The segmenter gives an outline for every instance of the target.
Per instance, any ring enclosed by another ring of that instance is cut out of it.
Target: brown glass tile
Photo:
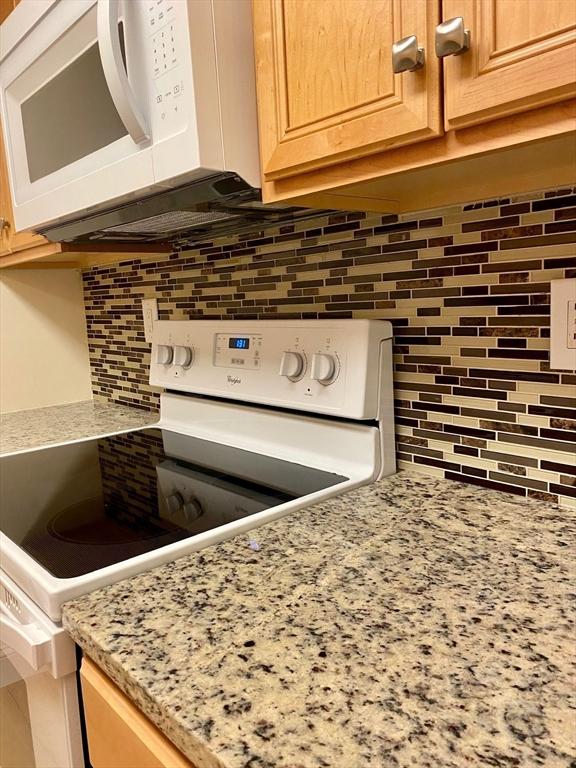
[[[360,223],[356,221],[351,221],[339,224],[326,226],[323,229],[324,234],[331,234],[336,232],[351,231],[360,228]]]
[[[451,361],[451,358],[447,356],[427,355],[413,355],[409,354],[405,356],[406,362],[417,363],[430,364],[445,365],[449,365]]]
[[[569,485],[550,483],[549,488],[550,491],[559,495],[570,496],[568,497],[576,498],[576,487]]]
[[[539,211],[571,207],[576,205],[576,195],[570,195],[563,197],[550,199],[538,200],[533,201],[532,206],[532,211]]]
[[[412,445],[402,444],[402,451],[412,454],[424,456],[433,457],[438,459],[442,459],[444,455],[441,451],[436,450],[416,445]]]
[[[405,435],[397,435],[397,442],[404,444],[418,445],[423,446],[427,446],[428,444],[427,440],[423,439],[423,438]]]
[[[457,245],[445,247],[444,251],[446,256],[470,254],[483,254],[486,256],[488,252],[498,250],[498,241],[487,241],[478,243]]]
[[[520,403],[507,402],[498,402],[497,407],[498,411],[510,412],[515,413],[527,413],[527,408],[526,404]],[[498,419],[503,418],[503,416],[498,412]]]
[[[507,348],[526,349],[527,345],[527,341],[526,338],[512,338],[506,336],[502,337],[497,337],[497,346],[500,348]]]
[[[426,247],[426,240],[415,240],[404,243],[395,243],[381,246],[381,252],[388,254],[417,249]]]
[[[576,458],[576,431],[565,429],[549,429],[542,427],[539,434],[543,437],[550,438],[555,440],[566,441],[571,444],[573,450]],[[568,450],[572,450],[569,447]]]
[[[508,284],[496,284],[490,286],[490,294],[496,294],[541,293],[549,294],[550,288],[550,283],[541,283],[516,284],[512,285]]]
[[[548,405],[528,405],[528,414],[547,416],[554,418],[576,419],[576,408],[560,407],[555,407]]]
[[[487,380],[482,378],[474,377],[475,378],[469,377],[462,377],[461,382],[462,386],[473,387],[487,387]]]
[[[450,298],[445,298],[444,305],[448,307],[453,306],[471,307],[478,306],[492,306],[503,307],[507,305],[516,305],[528,304],[529,296],[482,296]]]
[[[562,209],[556,210],[554,214],[554,217],[556,221],[567,219],[576,219],[576,206],[574,207],[570,207]]]
[[[461,395],[465,397],[469,397],[486,398],[498,400],[506,400],[509,394],[505,391],[493,390],[487,393],[486,389],[478,389],[462,387],[455,387],[453,389],[453,395]]]
[[[515,272],[511,273],[506,273],[499,275],[499,282],[503,284],[510,283],[528,283],[530,279],[530,276],[528,272]]]
[[[460,465],[449,461],[427,457],[415,456],[414,459],[415,463],[431,466],[439,467],[443,469],[450,469],[456,471],[460,471]]]
[[[542,247],[560,244],[576,242],[576,236],[572,233],[560,233],[558,234],[544,235],[532,237],[517,238],[499,241],[501,250],[510,249],[518,249],[528,247]]]
[[[443,280],[440,278],[422,278],[416,279],[412,278],[410,279],[402,280],[397,282],[397,288],[426,288],[439,287],[443,285]],[[384,273],[383,277],[387,279],[387,273]]]
[[[374,234],[381,234],[393,232],[404,231],[408,231],[413,230],[418,228],[418,221],[414,221],[400,222],[396,221],[388,224],[379,225],[374,227]]]
[[[489,230],[497,228],[516,226],[519,225],[519,220],[518,216],[508,216],[510,217],[492,218],[493,219],[480,220],[464,223],[462,226],[462,232],[472,232],[485,230]]]
[[[422,402],[416,401],[415,404],[418,408],[421,408],[428,411],[451,414],[458,414],[460,410],[459,406],[452,405],[439,403]]]
[[[576,255],[571,256],[557,257],[554,258],[544,259],[544,268],[549,269],[571,268],[576,268]]]
[[[529,498],[535,499],[540,501],[544,501],[550,503],[557,503],[559,498],[555,495],[548,492],[540,491],[533,490],[529,489],[527,494]]]
[[[527,213],[530,211],[530,203],[526,202],[522,203],[517,203],[509,205],[502,206],[500,210],[501,215],[505,217]]]
[[[460,437],[455,435],[451,435],[446,433],[441,432],[429,431],[421,429],[414,429],[414,435],[424,437],[429,439],[442,441],[452,443],[460,443]]]
[[[488,350],[488,357],[491,358],[503,359],[540,360],[544,361],[549,359],[549,352],[544,350],[512,349],[497,348]]]
[[[486,324],[487,318],[483,317],[459,317],[459,325],[464,326],[482,326]]]
[[[453,451],[459,454],[471,456],[478,457],[479,453],[479,449],[473,447],[462,445],[453,445]]]
[[[475,437],[487,440],[494,440],[496,437],[496,433],[491,429],[466,427],[462,425],[455,425],[448,424],[444,425],[444,431],[453,434],[464,435],[470,437]],[[480,422],[481,428],[484,422]]]
[[[540,465],[542,469],[576,476],[576,461],[571,465],[560,463],[542,459]]]
[[[526,476],[526,468],[521,466],[516,465],[507,463],[498,463],[498,469],[499,471],[520,476]]]
[[[507,227],[481,232],[481,240],[500,240],[514,238],[529,237],[543,234],[543,228],[541,224],[537,224],[535,225],[510,227],[506,228]]]
[[[538,462],[535,458],[515,455],[511,455],[490,450],[482,450],[480,453],[481,457],[501,462],[505,462],[516,465],[520,465],[530,467],[538,467]]]
[[[545,232],[548,233],[567,232],[576,230],[576,219],[568,219],[563,221],[558,221],[551,223],[545,224]]]
[[[550,326],[550,315],[533,316],[536,311],[534,307],[522,306],[524,307],[498,307],[498,313],[506,317],[488,317],[488,324],[491,326],[507,327],[514,326]],[[525,314],[533,315],[529,317],[514,317],[513,314]]]
[[[519,445],[527,445],[532,447],[550,450],[567,451],[567,442],[562,442],[562,440],[556,440],[541,434],[541,437],[537,437],[507,433],[506,436],[506,442],[513,443]]]
[[[355,258],[363,256],[367,256],[381,253],[380,252],[380,244],[375,246],[369,246],[357,247],[346,249],[342,251],[342,258]]]
[[[417,251],[407,251],[403,252],[399,252],[387,254],[378,254],[370,256],[355,257],[354,264],[359,266],[391,262],[405,261],[412,261],[417,259],[418,253]]]
[[[508,345],[512,339],[523,340],[530,337],[534,338],[538,336],[538,328],[520,327],[494,326],[496,327],[480,328],[479,331],[479,335],[485,337],[493,337],[497,338],[498,344],[503,343],[505,339]]]
[[[531,479],[525,477],[521,477],[517,475],[512,476],[501,472],[493,471],[489,471],[489,478],[491,479],[500,482],[517,484],[523,487],[530,488],[534,490],[547,491],[548,487],[547,483],[543,481]]]
[[[466,416],[489,420],[494,419],[496,412],[483,409],[478,409],[467,407],[461,407],[461,415]],[[505,421],[513,423],[516,421],[516,417],[514,413],[503,413],[499,412],[497,415],[499,421]]]

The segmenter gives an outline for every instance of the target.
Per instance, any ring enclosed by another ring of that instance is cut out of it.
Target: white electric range
[[[80,768],[84,764],[76,683],[77,662],[74,644],[59,624],[63,602],[264,524],[281,516],[395,472],[392,388],[392,328],[388,321],[347,320],[297,321],[161,321],[154,324],[150,383],[164,388],[158,425],[0,456],[0,607],[2,696],[25,689],[28,702],[28,719],[25,730],[35,762],[30,767]]]

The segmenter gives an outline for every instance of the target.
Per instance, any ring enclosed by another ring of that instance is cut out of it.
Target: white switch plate
[[[152,342],[153,330],[154,322],[158,320],[157,300],[154,298],[149,299],[142,299],[142,308],[144,324],[145,338],[147,342]]]
[[[551,282],[551,328],[550,351],[550,365],[552,369],[576,371],[576,278],[557,280]]]

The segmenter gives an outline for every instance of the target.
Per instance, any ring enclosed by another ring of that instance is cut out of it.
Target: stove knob
[[[184,507],[184,498],[180,492],[176,491],[171,495],[166,497],[166,504],[168,508],[169,512],[175,515],[179,513]]]
[[[280,367],[279,374],[292,380],[296,380],[301,377],[305,367],[305,359],[303,354],[297,352],[285,351],[282,356]]]
[[[311,378],[325,385],[331,384],[334,379],[337,371],[337,366],[335,356],[328,354],[322,354],[318,353],[313,355],[311,367]]]
[[[192,365],[193,359],[193,351],[191,347],[181,346],[174,346],[173,363],[175,365],[181,366],[184,368],[188,368]]]
[[[183,506],[184,515],[187,522],[191,522],[197,519],[203,515],[204,511],[202,507],[200,502],[195,497],[191,497]]]
[[[168,345],[158,345],[156,349],[156,363],[163,365],[170,365],[172,361],[173,357],[173,347]]]

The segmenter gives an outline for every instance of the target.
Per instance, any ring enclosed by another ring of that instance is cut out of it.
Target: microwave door
[[[40,229],[48,223],[74,218],[88,209],[155,191],[151,144],[149,96],[154,63],[149,46],[150,35],[146,25],[149,4],[122,0],[76,0],[72,3],[56,0],[36,23],[32,23],[28,2],[25,14],[16,7],[14,23],[9,31],[18,40],[12,44],[0,65],[2,116],[14,204],[16,229]]]

